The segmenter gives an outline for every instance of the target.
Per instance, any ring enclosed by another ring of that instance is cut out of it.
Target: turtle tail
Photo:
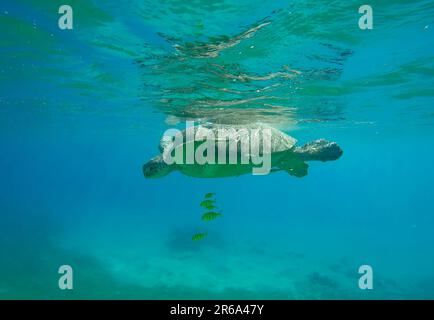
[[[336,160],[342,156],[343,151],[336,142],[331,142],[324,139],[320,139],[305,144],[304,146],[295,148],[294,152],[300,156],[303,161],[324,161],[322,162]]]

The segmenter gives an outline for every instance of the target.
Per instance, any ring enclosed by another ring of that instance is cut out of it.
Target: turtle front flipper
[[[299,177],[303,177],[307,175],[308,173],[308,164],[301,159],[296,155],[291,153],[283,159],[278,163],[278,170],[281,170],[285,171],[292,176]]]
[[[300,160],[301,161],[291,161],[291,162],[288,167],[284,168],[285,171],[292,176],[298,177],[300,178],[306,176],[308,173],[308,164]]]

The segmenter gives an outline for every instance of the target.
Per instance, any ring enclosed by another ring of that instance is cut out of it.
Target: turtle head
[[[324,139],[320,139],[308,143],[301,147],[295,148],[294,152],[300,156],[302,160],[307,161],[331,161],[339,159],[343,153],[342,149],[339,146],[336,142],[331,142]]]
[[[147,178],[160,178],[165,176],[169,174],[173,169],[170,165],[166,164],[161,156],[158,156],[153,158],[143,165],[143,173],[146,179]]]

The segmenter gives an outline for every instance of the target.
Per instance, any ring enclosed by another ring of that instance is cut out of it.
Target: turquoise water
[[[74,11],[74,30],[58,29],[58,8],[64,1],[3,0],[0,6],[0,174],[0,298],[72,299],[115,298],[191,299],[198,298],[319,299],[434,299],[434,208],[432,183],[434,179],[434,3],[430,1],[372,1],[374,30],[362,30],[358,28],[359,1],[123,1],[68,1]],[[309,164],[309,175],[297,179],[282,171],[264,176],[247,175],[220,179],[197,179],[175,172],[161,179],[144,179],[141,166],[158,153],[158,141],[167,128],[184,128],[186,120],[227,124],[266,123],[297,138],[300,144],[322,137],[337,142],[345,152],[338,161]],[[207,222],[200,220],[204,210],[199,205],[207,192],[214,192],[223,217]],[[74,269],[74,290],[58,289],[58,267],[67,264]],[[374,290],[358,289],[358,267],[365,264],[373,266]],[[204,240],[191,241],[195,232],[208,232]]]

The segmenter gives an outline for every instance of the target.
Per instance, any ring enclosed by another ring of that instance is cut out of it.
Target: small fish
[[[205,195],[205,199],[209,199],[213,197],[215,194],[216,193],[208,193],[206,194]]]
[[[202,216],[202,220],[206,221],[210,221],[222,216],[222,214],[217,212],[212,211],[210,212],[204,213]]]
[[[213,205],[209,205],[204,207],[205,208],[208,210],[212,210],[217,209],[217,206]]]
[[[193,234],[192,240],[194,241],[198,241],[204,239],[207,235],[207,233],[198,233],[194,235]]]
[[[214,206],[215,202],[215,200],[205,200],[201,202],[200,205],[200,206],[208,209],[212,206]]]

